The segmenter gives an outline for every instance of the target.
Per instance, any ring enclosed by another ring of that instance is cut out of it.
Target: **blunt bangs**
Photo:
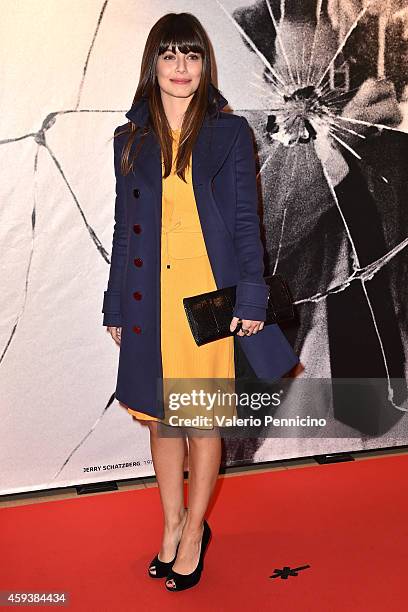
[[[190,52],[200,53],[204,58],[205,52],[205,47],[198,32],[191,28],[191,24],[178,19],[168,24],[169,27],[164,31],[162,33],[161,41],[159,47],[159,55],[163,54],[170,48],[173,53],[176,53],[176,46],[182,54],[186,54]]]

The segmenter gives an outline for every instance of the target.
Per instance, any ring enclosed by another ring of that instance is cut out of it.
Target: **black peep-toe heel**
[[[150,577],[155,578],[163,578],[167,576],[173,565],[176,559],[179,546],[178,543],[174,559],[168,562],[163,562],[158,558],[158,554],[153,558],[148,567],[148,573]],[[156,573],[151,573],[151,570],[154,566]],[[187,508],[184,509],[187,511]]]
[[[204,519],[204,525],[203,534],[201,542],[200,554],[198,563],[195,569],[190,574],[181,574],[175,571],[171,568],[166,580],[173,580],[175,585],[176,586],[168,586],[166,581],[165,587],[169,591],[181,591],[192,587],[199,582],[203,568],[203,563],[204,557],[211,535],[211,530],[207,522]]]
[[[148,573],[150,577],[155,578],[163,578],[167,576],[173,565],[176,559],[178,550],[179,544],[177,546],[176,553],[172,561],[166,562],[161,561],[158,557],[158,554],[156,555],[149,565],[148,569]],[[151,568],[155,568],[155,573],[151,573]]]

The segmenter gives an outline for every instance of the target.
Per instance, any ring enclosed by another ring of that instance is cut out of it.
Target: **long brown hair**
[[[184,54],[191,52],[200,53],[202,57],[202,70],[199,85],[184,114],[175,169],[179,177],[185,181],[185,173],[193,147],[207,112],[211,115],[216,106],[216,100],[210,100],[208,92],[211,79],[211,55],[209,39],[203,27],[197,18],[191,13],[169,13],[160,18],[150,30],[145,46],[142,59],[139,82],[132,103],[132,107],[147,97],[149,116],[146,125],[138,125],[131,120],[126,126],[125,132],[131,131],[129,137],[123,148],[121,160],[121,171],[125,176],[131,169],[146,135],[152,130],[158,139],[163,156],[164,166],[164,178],[170,174],[172,166],[172,138],[171,129],[164,110],[156,74],[156,65],[158,57],[170,48],[174,54],[177,48]],[[135,153],[129,162],[129,154],[139,129],[141,133],[141,140]]]

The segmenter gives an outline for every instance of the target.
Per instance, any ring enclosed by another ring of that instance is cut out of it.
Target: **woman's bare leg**
[[[184,574],[188,574],[194,570],[198,563],[203,527],[203,520],[218,476],[221,457],[221,439],[218,435],[206,436],[195,435],[188,437],[189,447],[189,479],[188,502],[188,512],[181,539],[176,561],[173,567],[174,571]],[[172,581],[167,581],[168,586],[172,586]]]
[[[158,423],[154,421],[147,422],[150,432],[150,443],[153,462],[161,499],[164,521],[162,543],[159,554],[159,559],[165,562],[171,561],[175,556],[177,545],[180,540],[186,516],[184,508],[184,476],[185,440],[183,436],[165,437],[158,435]]]

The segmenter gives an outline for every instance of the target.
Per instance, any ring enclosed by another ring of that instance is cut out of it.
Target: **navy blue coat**
[[[109,278],[103,301],[103,325],[122,327],[116,391],[116,398],[129,407],[154,416],[163,418],[160,320],[160,296],[162,173],[160,145],[152,132],[146,137],[134,164],[134,169],[125,178],[120,171],[120,154],[128,134],[115,136],[125,125],[115,128],[114,157],[116,184],[115,217]],[[265,320],[267,289],[264,279],[263,246],[260,237],[254,152],[250,127],[246,118],[220,111],[228,102],[222,97],[218,104],[219,113],[214,120],[207,114],[192,152],[192,177],[194,192],[206,247],[217,288],[238,285],[234,315],[244,319]],[[277,324],[270,324],[255,335],[236,337],[256,375],[265,379],[277,379],[290,370],[299,360]],[[126,113],[127,118],[139,125],[144,125],[148,118],[148,102],[143,98]]]

